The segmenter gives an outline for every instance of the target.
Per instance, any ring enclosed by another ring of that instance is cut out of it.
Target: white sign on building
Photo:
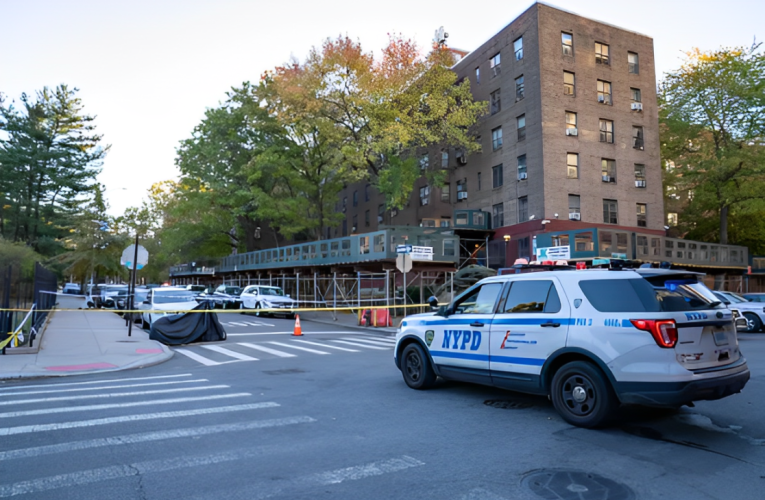
[[[566,245],[567,246],[562,246],[539,248],[536,249],[536,254],[537,260],[567,260],[571,258],[570,246]]]

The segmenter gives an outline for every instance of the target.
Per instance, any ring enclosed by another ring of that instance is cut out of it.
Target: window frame
[[[635,149],[643,151],[645,148],[644,127],[640,126],[632,125],[632,137],[633,149]]]
[[[503,184],[503,179],[504,175],[503,173],[504,169],[502,163],[499,164],[492,167],[492,189],[502,188]]]
[[[500,203],[492,205],[492,220],[493,228],[497,228],[504,227],[504,203],[500,201]]]
[[[516,119],[517,133],[517,137],[518,141],[525,140],[526,136],[526,120],[525,113],[515,118]],[[522,120],[523,126],[520,125]]]
[[[568,194],[569,214],[573,213],[577,213],[581,214],[581,196],[574,194]],[[572,205],[572,201],[576,201],[576,206]]]
[[[561,34],[561,39],[563,56],[567,56],[574,57],[574,52],[573,33],[562,31]],[[570,43],[566,43],[566,36],[568,36]],[[567,53],[567,49],[568,49],[570,53]]]
[[[528,211],[528,196],[522,196],[517,198],[517,208],[518,206],[517,213],[518,223],[527,221],[529,216]]]
[[[630,92],[631,102],[636,103],[642,103],[642,93],[640,89],[634,87],[630,87]],[[637,99],[634,98],[637,97]]]
[[[595,52],[595,63],[603,65],[610,66],[610,45],[600,42],[595,42],[594,48]],[[603,54],[603,49],[605,46],[605,54]]]
[[[492,72],[492,78],[498,76],[501,72],[501,52],[497,52],[497,53],[490,57],[490,68]]]
[[[576,94],[576,72],[564,71],[564,95],[569,95],[575,98]],[[571,75],[571,83],[566,82],[567,75]],[[570,87],[570,93],[568,91]]]
[[[503,140],[502,125],[491,130],[492,138],[492,151],[496,151],[502,148],[503,144]]]
[[[615,121],[601,118],[599,120],[599,142],[604,143],[611,144],[615,144],[614,131],[614,122]]]
[[[501,111],[501,89],[499,88],[490,93],[490,115],[495,115]]]
[[[568,152],[566,160],[567,170],[567,179],[579,179],[579,153]],[[575,165],[572,165],[570,162],[571,157],[574,157],[576,161]],[[571,169],[574,168],[577,176],[571,176]]]
[[[628,73],[631,74],[639,75],[639,56],[637,52],[628,51]],[[634,56],[635,62],[630,62],[631,56]]]
[[[618,201],[613,199],[603,199],[603,218],[604,224],[609,224],[618,225]],[[615,209],[612,211],[611,209]],[[613,222],[610,221],[613,220]]]
[[[645,164],[640,164],[636,163],[634,164],[635,184],[636,188],[640,188],[641,189],[646,188],[647,183],[646,180],[646,171]]]
[[[578,130],[578,116],[577,112],[567,111],[565,111],[565,118],[566,130],[571,129]],[[570,116],[573,116],[573,123],[569,120]]]
[[[613,159],[601,158],[601,170],[602,182],[609,183],[616,183],[616,161]],[[605,178],[608,177],[608,179]]]
[[[523,36],[519,37],[513,41],[513,48],[515,56],[515,61],[519,61],[523,59]],[[519,44],[520,41],[520,46]]]
[[[647,227],[647,203],[636,203],[636,223],[637,227]],[[642,212],[640,211],[642,206]]]
[[[527,160],[527,156],[528,155],[524,154],[517,157],[517,172],[519,181],[528,179]],[[526,179],[521,179],[521,174],[526,174]]]
[[[597,92],[598,102],[605,105],[613,105],[612,92],[612,85],[610,81],[598,79],[596,88]]]
[[[520,75],[519,77],[515,78],[516,102],[523,100],[525,97],[525,90],[524,75]]]

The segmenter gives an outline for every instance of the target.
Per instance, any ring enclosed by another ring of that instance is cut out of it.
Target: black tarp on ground
[[[151,324],[150,335],[150,340],[156,340],[166,345],[178,345],[196,342],[206,342],[221,341],[226,339],[226,333],[219,321],[216,312],[190,312],[185,314],[162,317]],[[193,311],[212,310],[212,304],[206,301],[199,304]]]

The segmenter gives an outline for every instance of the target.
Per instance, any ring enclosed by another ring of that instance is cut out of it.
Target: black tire
[[[603,373],[591,363],[582,361],[574,361],[563,365],[554,375],[551,387],[551,399],[554,407],[564,420],[573,425],[586,428],[593,428],[600,427],[607,423],[620,404],[609,382]]]
[[[762,322],[756,313],[747,312],[743,314],[747,322],[747,326],[746,333],[753,333],[760,332],[762,328]]]
[[[429,358],[425,353],[420,345],[416,343],[411,343],[404,348],[401,358],[401,370],[406,384],[411,388],[419,390],[423,390],[431,388],[435,383],[437,377],[431,365]]]

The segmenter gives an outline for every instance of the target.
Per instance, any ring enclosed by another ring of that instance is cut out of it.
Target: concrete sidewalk
[[[86,310],[53,312],[43,336],[39,351],[35,354],[11,354],[13,350],[7,350],[8,354],[0,357],[0,379],[73,375],[116,371],[153,365],[169,360],[174,353],[161,343],[149,339],[148,333],[135,325],[129,338],[125,321],[113,312]],[[79,304],[66,297],[59,296],[58,308],[77,308]]]

